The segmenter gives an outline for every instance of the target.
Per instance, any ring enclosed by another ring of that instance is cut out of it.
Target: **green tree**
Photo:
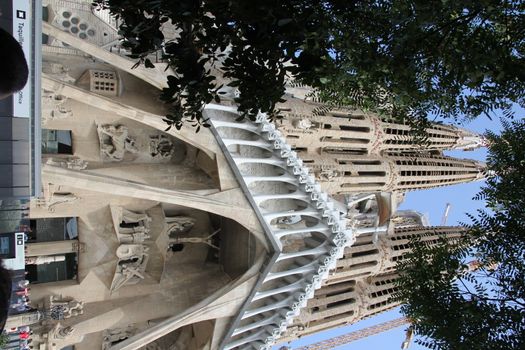
[[[161,49],[176,74],[167,78],[169,87],[162,92],[162,99],[172,106],[166,122],[177,127],[187,120],[202,124],[202,105],[221,99],[219,82],[213,72],[222,71],[230,86],[239,89],[241,95],[235,100],[244,116],[253,116],[259,110],[278,116],[277,106],[283,96],[287,78],[314,87],[320,99],[330,105],[351,105],[375,110],[396,118],[404,118],[408,115],[414,119],[425,120],[430,113],[452,118],[462,115],[474,117],[497,108],[509,110],[511,101],[525,106],[524,92],[525,72],[525,5],[522,1],[502,0],[423,0],[401,1],[291,0],[213,1],[191,0],[94,0],[98,7],[107,8],[121,20],[120,32],[125,39],[124,45],[131,50],[131,56],[147,66],[153,65],[148,55]],[[160,27],[171,24],[180,35],[166,40]]]
[[[6,333],[2,331],[0,334],[0,349],[2,349],[7,345],[9,341],[9,337]]]
[[[477,216],[471,216],[472,224],[467,227],[467,235],[457,242],[444,241],[436,245],[413,241],[413,252],[407,255],[398,266],[401,276],[398,282],[400,290],[397,296],[404,304],[401,308],[403,314],[413,320],[416,332],[422,337],[417,341],[430,348],[443,349],[525,349],[525,343],[525,234],[525,184],[523,180],[525,172],[525,120],[502,123],[504,127],[501,136],[489,131],[486,135],[489,143],[488,169],[491,173],[477,198],[486,201],[486,209],[479,211]],[[475,258],[476,264],[474,269],[464,263]]]

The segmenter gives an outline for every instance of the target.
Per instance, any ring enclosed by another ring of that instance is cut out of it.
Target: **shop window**
[[[76,239],[78,236],[77,221],[77,217],[71,217],[67,218],[42,218],[30,220],[30,229],[27,233],[29,242],[43,242],[58,241]]]

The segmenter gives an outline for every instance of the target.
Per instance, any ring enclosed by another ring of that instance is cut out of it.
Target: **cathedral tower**
[[[284,342],[302,336],[312,334],[323,330],[355,323],[363,319],[391,309],[399,305],[397,301],[390,299],[397,289],[395,282],[397,275],[395,268],[396,262],[411,250],[410,239],[415,236],[420,236],[422,241],[430,243],[437,243],[439,239],[444,238],[451,240],[460,239],[465,231],[460,227],[429,227],[417,226],[409,227],[393,228],[393,232],[379,235],[375,242],[372,234],[366,234],[360,235],[352,246],[345,249],[344,256],[338,261],[335,269],[303,310],[283,339]]]

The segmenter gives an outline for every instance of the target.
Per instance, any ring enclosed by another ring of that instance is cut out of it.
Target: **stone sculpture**
[[[72,110],[68,108],[64,105],[68,99],[63,96],[47,90],[42,90],[42,113],[41,111],[42,120],[45,122],[52,120],[64,119],[69,118],[73,116]]]
[[[71,334],[74,330],[75,329],[71,326],[66,326],[68,327],[59,327],[56,333],[55,334],[55,339],[64,339]]]
[[[150,238],[149,231],[150,233],[149,224],[152,220],[146,213],[136,213],[120,207],[115,210],[119,210],[118,226],[116,228],[119,242],[132,244],[135,243],[141,243]]]
[[[99,135],[101,152],[109,161],[122,161],[126,151],[132,153],[137,153],[138,149],[135,145],[135,140],[129,136],[127,127],[122,125],[114,125],[106,124],[97,126]]]
[[[70,76],[69,73],[69,69],[64,67],[62,64],[49,62],[47,61],[43,61],[42,64],[42,72],[46,74],[53,76],[53,78],[58,79],[64,82],[69,83],[73,83],[77,80],[76,79]]]
[[[312,126],[313,125],[310,119],[304,118],[303,118],[293,122],[293,126],[297,128],[298,129],[305,130],[309,130]]]
[[[110,329],[103,331],[103,337],[102,350],[110,350],[111,346],[124,340],[132,336],[136,331],[133,325],[129,325],[131,326],[126,327]]]
[[[174,151],[173,143],[164,135],[150,136],[150,155],[154,158],[168,159],[173,155]]]
[[[321,169],[317,174],[318,180],[321,181],[327,181],[329,182],[336,178],[340,176],[340,172],[334,169]]]
[[[110,290],[111,293],[116,291],[125,285],[130,285],[138,283],[145,278],[145,271],[149,258],[148,252],[149,248],[140,244],[123,244],[117,248],[117,257],[119,258]]]
[[[219,250],[219,249],[220,248],[213,244],[213,237],[222,230],[219,227],[219,229],[215,231],[211,234],[206,237],[180,237],[170,238],[169,243],[170,248],[173,244],[194,243],[196,244],[199,243],[208,245],[212,248]]]
[[[87,168],[88,162],[85,161],[79,158],[48,158],[46,162],[46,164],[63,168],[75,170],[83,170]]]
[[[165,217],[165,221],[168,227],[167,232],[169,236],[181,234],[190,231],[196,222],[195,218],[184,216],[176,216],[172,217]]]
[[[78,316],[83,314],[83,302],[75,300],[71,298],[65,298],[61,296],[51,295],[49,298],[47,308],[50,314],[51,318],[56,319],[67,319],[73,317]]]
[[[70,203],[74,202],[80,198],[69,192],[54,192],[49,195],[49,198],[40,198],[42,197],[36,199],[36,206],[46,208],[50,212],[55,212],[54,206],[61,204]]]

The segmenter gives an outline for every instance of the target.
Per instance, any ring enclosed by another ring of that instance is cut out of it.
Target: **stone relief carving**
[[[50,91],[44,90],[42,92],[42,111],[41,113],[43,122],[46,122],[50,120],[57,120],[69,118],[73,116],[72,110],[68,108],[64,105],[68,98]]]
[[[293,126],[298,129],[305,130],[306,130],[310,129],[313,125],[310,119],[303,118],[293,122]]]
[[[341,175],[339,171],[334,169],[321,169],[321,170],[316,173],[318,174],[316,174],[319,181],[328,181],[328,182],[332,181],[336,178],[341,176]]]
[[[103,334],[102,350],[110,350],[111,346],[120,342],[130,337],[136,333],[136,329],[135,329],[134,325],[130,325],[127,327],[117,328],[105,330]]]
[[[172,217],[165,217],[165,221],[167,225],[167,234],[171,236],[180,234],[185,233],[191,230],[191,228],[195,225],[196,221],[194,218],[185,216],[176,216]]]
[[[149,258],[148,252],[149,248],[140,244],[123,244],[118,247],[117,252],[118,260],[116,269],[110,290],[111,293],[116,291],[125,285],[131,285],[136,284],[145,278],[145,271]]]
[[[215,231],[211,234],[206,237],[173,237],[175,238],[170,237],[169,242],[169,247],[171,248],[174,244],[193,243],[198,243],[205,244],[211,247],[212,248],[219,250],[219,249],[220,248],[213,244],[213,237],[218,233],[221,231],[220,227],[219,229]]]
[[[84,303],[76,300],[72,298],[66,298],[62,296],[51,295],[45,303],[45,308],[48,313],[52,319],[58,320],[67,319],[73,317],[78,316],[83,314],[83,309]]]
[[[64,339],[68,337],[74,330],[75,329],[71,326],[63,327],[62,328],[58,322],[56,329],[56,331],[54,331],[53,338],[56,339]]]
[[[43,61],[42,64],[42,72],[46,74],[52,75],[54,79],[55,78],[67,83],[73,83],[77,80],[76,79],[70,76],[69,73],[69,69],[63,66],[62,64],[45,61]]]
[[[79,158],[48,158],[46,162],[46,164],[47,164],[68,169],[77,170],[83,170],[87,168],[88,162],[85,161]]]
[[[101,151],[104,157],[110,161],[122,161],[124,157],[125,152],[138,153],[138,150],[135,144],[135,139],[130,137],[126,126],[118,125],[105,124],[103,125],[98,125],[97,128],[99,136],[100,146]]]
[[[131,228],[122,228],[120,232],[119,239],[121,243],[127,243],[131,244],[136,243],[141,243],[151,238],[149,234],[149,230],[142,226],[141,227]]]
[[[136,243],[141,243],[150,238],[149,231],[150,233],[150,224],[152,220],[146,213],[136,213],[121,207],[111,207],[112,215],[116,215],[115,229],[117,234],[117,237],[120,243],[127,243],[131,244]]]
[[[155,136],[150,136],[150,154],[152,158],[157,158],[166,159],[171,158],[174,152],[174,146],[172,142],[164,135],[157,135]]]
[[[57,205],[62,204],[69,204],[74,202],[80,198],[72,193],[68,192],[60,192],[50,192],[47,198],[45,197],[40,197],[36,199],[36,207],[42,207],[46,209],[50,212],[54,212]]]

